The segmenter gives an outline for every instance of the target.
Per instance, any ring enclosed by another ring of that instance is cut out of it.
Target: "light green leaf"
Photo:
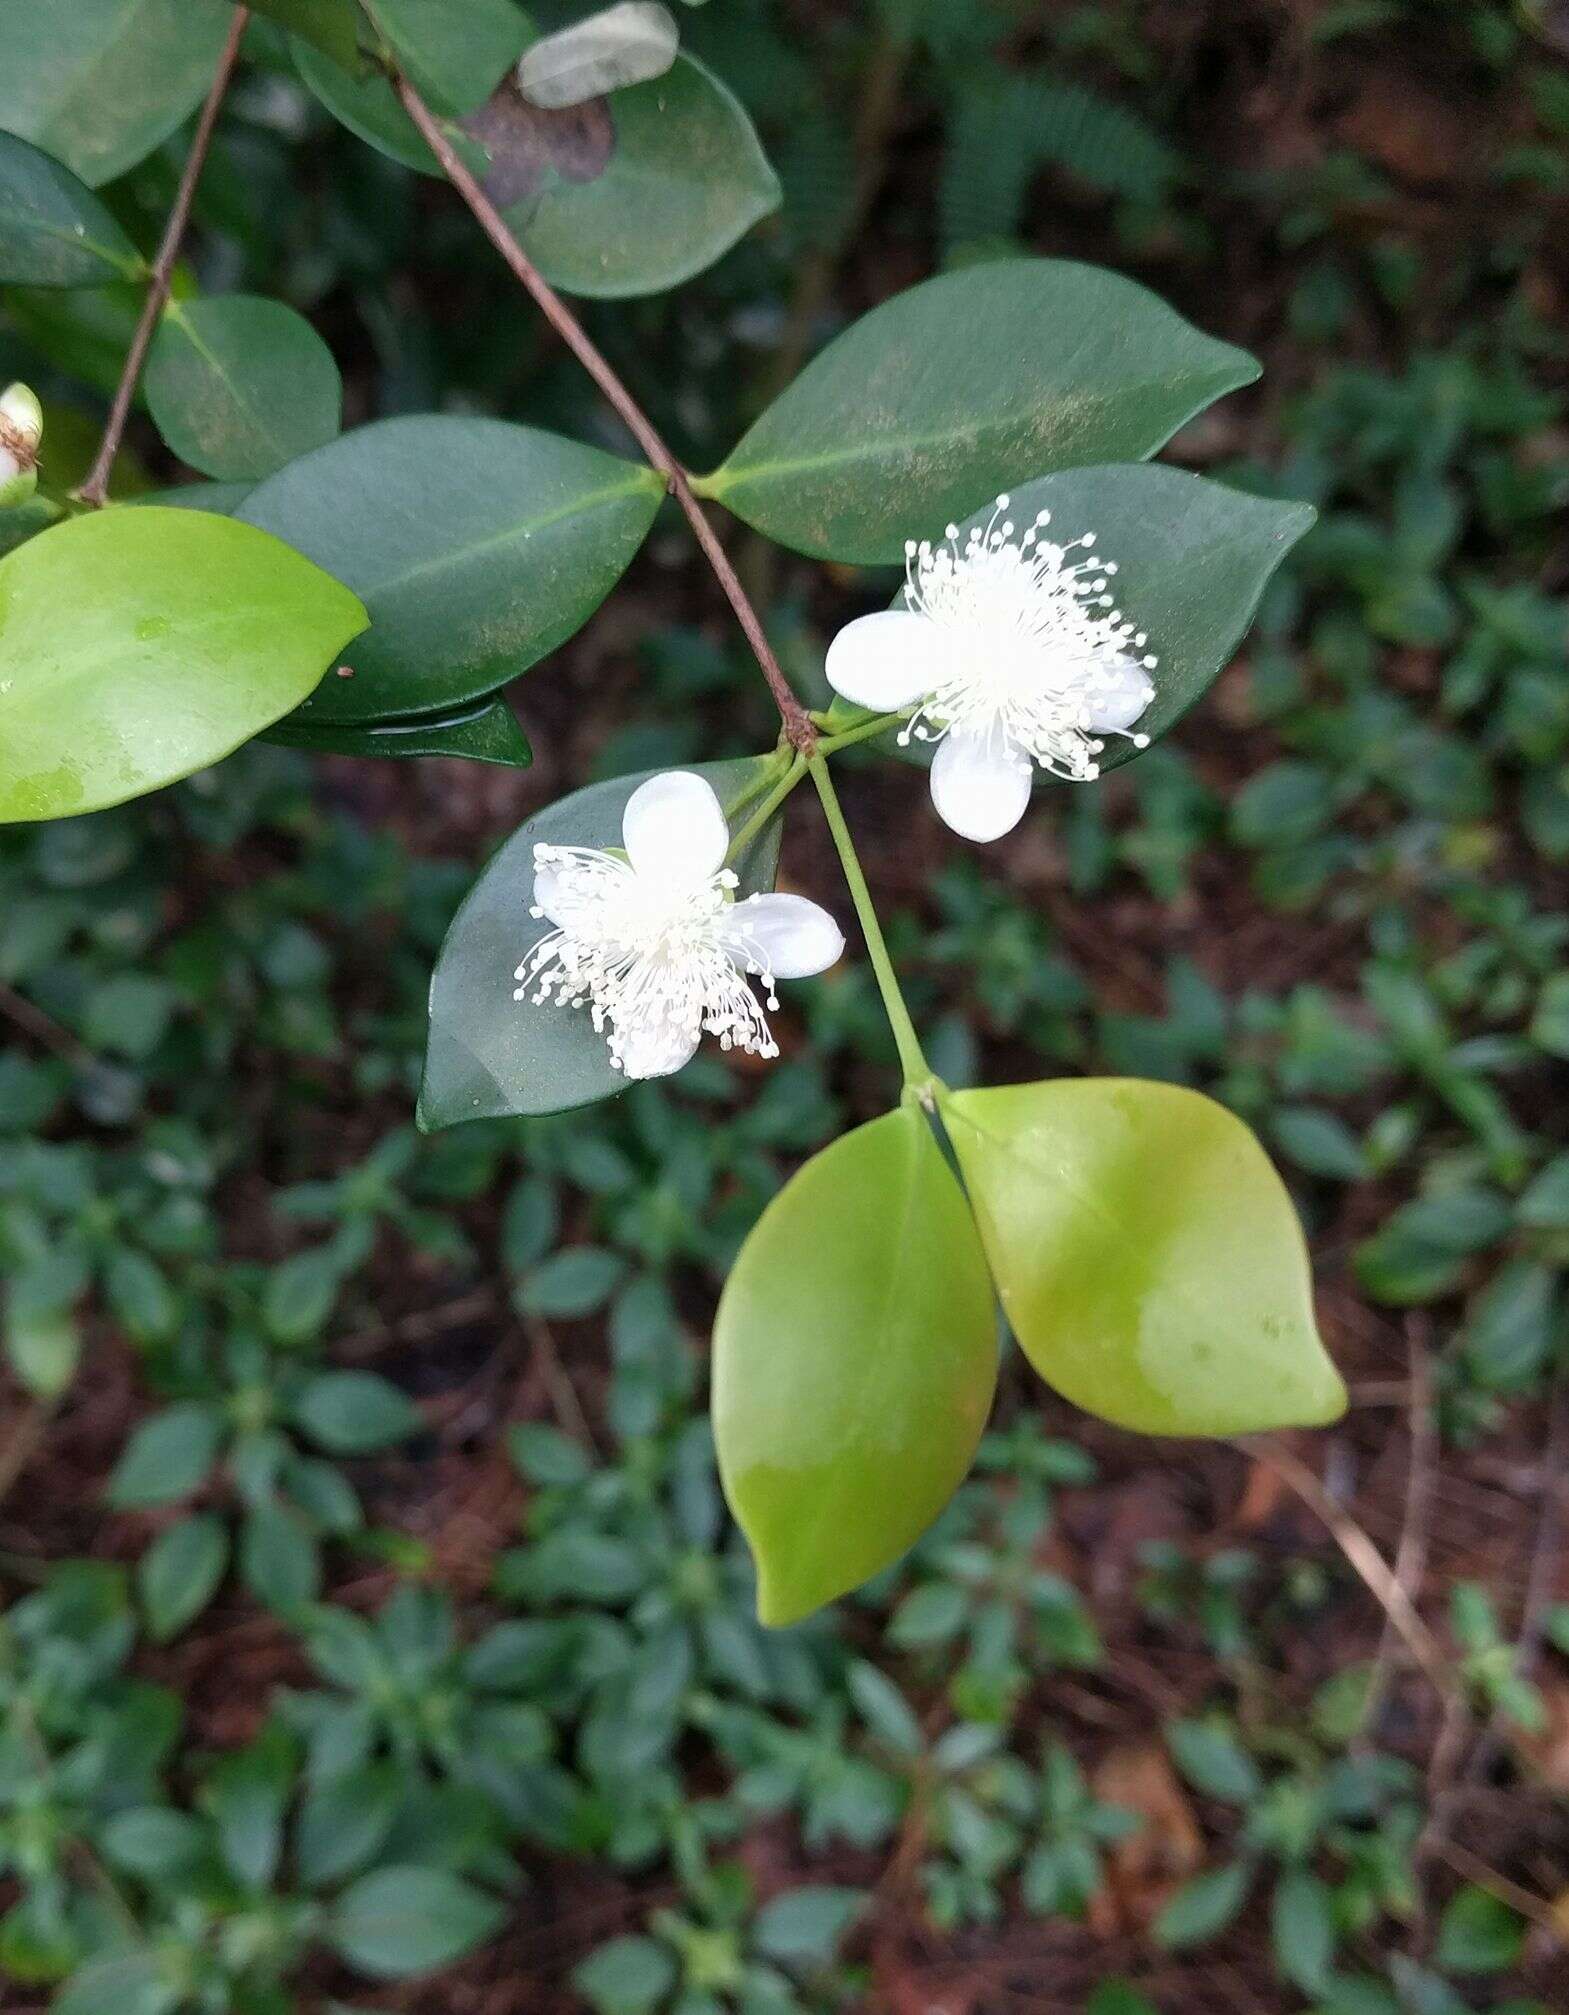
[[[410,1865],[383,1868],[358,1879],[338,1902],[325,1927],[328,1940],[346,1961],[374,1978],[389,1979],[424,1973],[452,1962],[496,1932],[504,1914],[498,1902],[443,1869]]]
[[[532,34],[527,17],[511,0],[361,0],[367,14],[378,27],[415,88],[439,111],[452,115],[469,112],[488,98],[506,71],[515,63]]]
[[[1065,1080],[947,1094],[940,1100],[1006,1313],[1022,1348],[1043,1377],[1073,1403],[1118,1425],[1149,1433],[1227,1435],[1280,1426],[1328,1423],[1345,1409],[1345,1390],[1316,1333],[1307,1252],[1290,1197],[1251,1131],[1225,1108],[1185,1088],[1131,1079]]]
[[[1278,1970],[1306,1996],[1312,1997],[1328,1991],[1338,1937],[1333,1896],[1324,1883],[1308,1869],[1287,1869],[1276,1886],[1271,1905],[1272,1941]]]
[[[233,12],[219,0],[14,0],[0,9],[0,127],[45,149],[93,188],[113,180],[156,148],[200,102],[211,85]]]
[[[342,725],[313,721],[296,713],[267,732],[263,739],[283,745],[320,752],[379,758],[456,757],[521,769],[533,763],[532,749],[513,711],[504,699],[498,697],[445,716],[431,716],[362,725]]]
[[[240,508],[239,518],[272,532],[355,590],[369,609],[373,627],[350,654],[351,677],[330,676],[311,697],[299,719],[313,723],[360,724],[452,710],[492,693],[576,632],[609,593],[647,534],[665,490],[655,471],[546,432],[485,419],[417,415],[360,428],[300,459],[259,485]]]
[[[479,878],[452,922],[431,983],[429,1040],[419,1104],[419,1125],[429,1132],[468,1119],[561,1111],[624,1091],[628,1080],[611,1065],[604,1035],[595,1032],[587,1012],[550,1003],[513,1002],[514,971],[551,925],[531,916],[535,843],[620,848],[622,814],[630,794],[654,772],[644,772],[580,790],[537,814],[506,842]],[[698,765],[727,809],[775,775],[772,757]],[[778,857],[779,827],[775,820],[733,864],[741,878],[738,897],[771,887]]]
[[[224,482],[252,481],[269,475],[291,460],[334,439],[341,429],[342,381],[329,348],[308,322],[281,302],[256,296],[235,295],[168,304],[149,353],[144,385],[149,411],[168,445],[187,465]]]
[[[1434,1962],[1445,1970],[1468,1975],[1504,1971],[1518,1963],[1525,1942],[1526,1926],[1515,1912],[1489,1892],[1469,1884],[1458,1891],[1446,1906],[1440,1924]]]
[[[842,333],[761,415],[722,468],[696,485],[769,537],[811,555],[862,564],[902,562],[907,537],[939,536],[946,521],[966,519],[999,492],[1065,468],[1144,460],[1198,411],[1259,374],[1253,358],[1194,329],[1154,295],[1110,271],[1070,262],[1020,259],[940,276],[893,297]]]
[[[0,561],[0,822],[60,817],[120,803],[215,762],[299,703],[366,620],[353,594],[281,543],[231,519],[201,512],[144,508],[100,511],[54,527]]]
[[[778,181],[744,108],[721,81],[690,56],[679,56],[665,75],[561,112],[531,106],[511,81],[463,125],[486,152],[485,185],[536,264],[553,284],[574,294],[611,299],[670,289],[708,267],[782,200]]]
[[[970,1465],[992,1401],[998,1356],[993,1298],[975,1226],[923,1114],[904,1106],[840,1138],[804,1165],[769,1206],[741,1249],[721,1298],[714,1331],[713,1420],[724,1490],[758,1562],[760,1619],[770,1625],[788,1625],[883,1570],[909,1547],[947,1502]]]
[[[163,1644],[179,1634],[207,1605],[227,1571],[230,1544],[224,1521],[210,1513],[187,1518],[165,1530],[137,1562],[136,1579],[150,1634],[154,1641]]]
[[[79,179],[47,153],[5,131],[0,131],[0,281],[45,287],[91,287],[119,279],[137,279],[145,264],[110,212]]]

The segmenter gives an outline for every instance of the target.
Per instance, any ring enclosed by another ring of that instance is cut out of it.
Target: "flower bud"
[[[39,453],[43,431],[43,412],[36,395],[25,384],[15,383],[0,396],[0,508],[17,506],[28,501],[36,490]]]

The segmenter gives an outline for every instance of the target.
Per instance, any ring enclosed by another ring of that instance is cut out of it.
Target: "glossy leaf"
[[[46,152],[11,134],[0,130],[0,281],[47,287],[87,287],[139,276],[144,263],[110,212],[76,176]]]
[[[468,112],[484,102],[517,59],[531,36],[529,21],[513,0],[360,0],[413,84],[438,110],[450,114]]]
[[[342,725],[311,721],[297,714],[287,717],[262,738],[270,742],[325,753],[384,758],[435,756],[459,758],[521,769],[532,764],[532,749],[514,713],[504,699],[496,698],[454,714],[363,725]]]
[[[780,185],[743,107],[723,83],[691,57],[678,56],[664,76],[562,110],[548,111],[529,103],[511,81],[464,126],[487,150],[486,187],[547,279],[579,295],[613,298],[646,294],[673,287],[710,265],[781,201]]]
[[[176,128],[206,95],[227,36],[233,10],[218,0],[13,0],[0,9],[0,127],[45,149],[93,188],[110,181],[145,157]]]
[[[1146,459],[1195,413],[1259,374],[1254,359],[1199,332],[1148,291],[1110,271],[1072,262],[1020,259],[939,276],[890,299],[846,330],[764,411],[721,469],[697,486],[770,537],[811,555],[858,563],[900,563],[907,537],[939,536],[946,521],[965,519],[1000,491],[1063,468]]]
[[[168,304],[148,356],[144,386],[150,413],[168,445],[188,466],[221,481],[255,481],[336,437],[341,429],[342,381],[331,351],[308,322],[281,302],[256,296],[235,295]]]
[[[372,627],[349,658],[352,677],[326,679],[300,716],[315,723],[362,724],[462,708],[530,667],[581,627],[614,585],[646,536],[664,492],[656,472],[552,434],[486,419],[419,415],[372,424],[301,458],[256,487],[237,516],[273,533],[354,589],[370,611]]]
[[[1308,504],[1260,498],[1164,465],[1127,464],[1063,471],[1009,490],[1009,517],[1022,528],[1042,509],[1051,511],[1050,537],[1065,541],[1093,531],[1097,550],[1118,563],[1112,582],[1118,607],[1149,639],[1147,648],[1160,660],[1151,674],[1157,696],[1135,728],[1155,741],[1169,731],[1206,692],[1233,654],[1251,622],[1270,577],[1317,517]],[[1131,739],[1108,736],[1099,762],[1103,772],[1121,766],[1141,753]],[[896,753],[929,767],[936,745],[913,740]],[[972,523],[990,518],[991,505],[960,527],[961,539]]]
[[[1307,1252],[1291,1199],[1250,1129],[1217,1103],[1182,1087],[1133,1079],[1064,1080],[946,1094],[941,1104],[1003,1304],[1020,1345],[1042,1376],[1073,1403],[1122,1427],[1172,1435],[1227,1435],[1290,1425],[1322,1425],[1345,1410],[1345,1390],[1316,1333]]]
[[[298,704],[364,621],[364,610],[345,588],[276,540],[227,518],[201,512],[142,508],[109,510],[65,522],[0,560],[0,821],[61,817],[121,802],[215,762]]]
[[[840,1138],[805,1164],[771,1203],[741,1249],[723,1292],[714,1330],[713,1421],[725,1493],[758,1562],[760,1619],[771,1626],[792,1623],[888,1567],[910,1546],[946,1503],[970,1465],[990,1408],[996,1377],[997,1337],[992,1291],[975,1225],[923,1114],[905,1106]]]
[[[554,1004],[514,1003],[514,971],[551,925],[532,916],[535,843],[620,848],[622,815],[627,799],[652,771],[618,778],[571,794],[532,817],[502,847],[478,878],[447,933],[431,983],[429,1040],[419,1104],[419,1125],[428,1132],[469,1119],[562,1111],[624,1091],[628,1080],[611,1065],[605,1038],[594,1031],[588,1012]],[[770,757],[697,765],[727,808],[774,775]],[[780,830],[775,820],[736,863],[742,896],[772,887],[777,862]]]

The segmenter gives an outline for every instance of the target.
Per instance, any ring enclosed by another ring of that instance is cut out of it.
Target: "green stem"
[[[850,728],[820,740],[819,751],[826,755],[884,733],[901,724],[907,717],[907,711],[870,716]]]
[[[806,773],[806,765],[800,755],[796,754],[784,773],[768,791],[756,809],[731,839],[726,854],[726,862],[731,865],[739,858],[747,845],[766,824]]]
[[[847,881],[898,1050],[907,1090],[924,1091],[935,1076],[923,1053],[900,988],[867,884],[826,765],[820,754],[806,760],[823,806],[825,817]]]

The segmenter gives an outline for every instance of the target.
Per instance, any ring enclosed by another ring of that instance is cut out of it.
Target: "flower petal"
[[[847,700],[880,713],[900,710],[933,693],[943,681],[956,639],[933,620],[912,610],[888,610],[859,617],[840,630],[829,645],[825,671],[831,686]]]
[[[1090,730],[1107,732],[1128,730],[1147,709],[1154,697],[1154,686],[1145,667],[1134,657],[1121,656],[1104,664],[1088,701]]]
[[[541,863],[536,856],[532,901],[533,906],[543,912],[546,919],[558,929],[565,926],[565,914],[569,906],[564,897],[559,868],[547,862]]]
[[[1016,827],[1029,803],[1032,765],[1006,745],[999,733],[983,731],[972,733],[948,733],[940,743],[931,770],[931,793],[936,810],[945,823],[960,836],[982,844],[997,839]]]
[[[746,898],[732,906],[724,923],[727,946],[752,969],[758,969],[759,952],[774,978],[801,978],[818,974],[835,964],[844,951],[844,937],[836,921],[823,907],[803,897],[784,893],[761,893]]]
[[[693,1032],[689,1035],[666,1024],[641,1024],[630,1029],[616,1031],[620,1068],[629,1079],[646,1079],[672,1074],[678,1071],[689,1061],[699,1046],[700,1032]]]
[[[718,797],[704,778],[691,772],[671,771],[652,777],[631,794],[623,815],[623,842],[635,872],[662,880],[696,881],[711,877],[721,869],[730,839]]]

